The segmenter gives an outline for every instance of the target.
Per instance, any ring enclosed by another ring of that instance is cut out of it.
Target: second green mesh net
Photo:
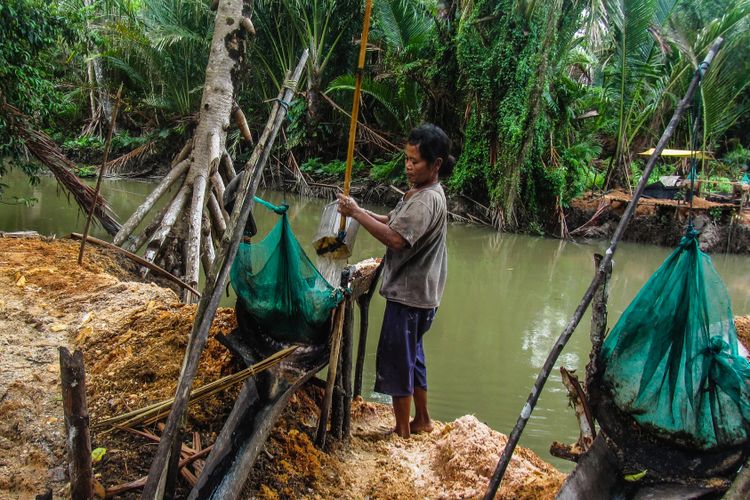
[[[320,343],[326,339],[332,311],[342,299],[342,293],[327,282],[306,255],[293,233],[284,207],[273,207],[281,216],[277,224],[263,240],[256,243],[241,243],[230,273],[231,282],[241,305],[263,333],[277,340],[287,342]]]
[[[738,342],[729,295],[709,256],[699,250],[696,232],[690,230],[679,246],[644,285],[605,340],[602,352],[604,367],[604,381],[617,407],[630,415],[640,424],[677,443],[706,450],[745,443],[750,436],[750,366],[745,358],[738,354]]]

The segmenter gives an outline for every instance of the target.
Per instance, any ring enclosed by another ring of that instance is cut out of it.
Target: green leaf
[[[624,480],[630,482],[636,482],[642,479],[647,474],[648,470],[647,469],[640,472],[624,475]]]
[[[92,451],[91,456],[92,460],[92,464],[96,464],[102,460],[108,449],[100,447],[93,450]]]

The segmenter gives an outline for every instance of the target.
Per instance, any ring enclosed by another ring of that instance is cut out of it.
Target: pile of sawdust
[[[173,397],[197,306],[173,302],[167,303],[153,300],[144,305],[133,309],[130,314],[119,323],[104,329],[82,326],[75,341],[83,350],[90,379],[89,384],[90,393],[89,408],[94,421],[130,411]],[[234,372],[238,369],[230,354],[214,337],[219,333],[226,335],[236,326],[233,310],[225,308],[217,311],[194,383],[195,388]],[[235,392],[220,396],[214,396],[190,408],[189,414],[195,426],[208,427],[219,415],[223,415]]]
[[[436,441],[433,459],[433,467],[440,489],[432,492],[436,496],[452,498],[464,498],[475,497],[483,494],[492,475],[507,441],[507,437],[491,429],[471,415],[466,415],[443,427]],[[500,498],[553,498],[563,481],[565,476],[530,451],[520,447],[515,450],[498,494]]]
[[[737,316],[734,318],[735,322],[735,327],[737,332],[738,338],[746,348],[750,351],[750,316]]]

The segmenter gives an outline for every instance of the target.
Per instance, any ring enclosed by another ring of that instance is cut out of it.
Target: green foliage
[[[558,57],[570,43],[583,5],[573,2],[530,3],[520,10],[516,1],[476,1],[469,12],[464,12],[457,34],[457,56],[466,94],[474,97],[469,103],[471,115],[465,129],[464,148],[452,184],[455,188],[476,190],[477,183],[486,185],[486,195],[497,212],[500,225],[511,227],[533,220],[541,205],[551,206],[563,190],[564,171],[545,168],[544,154],[556,120],[545,113],[548,107],[558,109],[549,115],[568,114],[564,94],[552,95],[551,77],[564,61]]]
[[[586,191],[601,188],[604,177],[598,174],[595,164],[601,153],[602,149],[598,144],[588,141],[584,141],[562,149],[559,162],[565,175],[561,188],[562,202],[566,205],[571,200]]]
[[[57,117],[68,111],[68,104],[57,87],[58,68],[65,65],[62,48],[79,40],[82,30],[80,13],[74,9],[66,10],[67,5],[33,0],[7,0],[0,3],[0,102],[7,102],[33,118],[39,126],[53,126]],[[0,113],[0,158],[19,156],[23,146],[22,142],[13,131],[6,115]],[[32,182],[36,179],[37,167],[22,161],[16,165],[29,176]],[[0,162],[0,177],[6,172],[6,162]],[[4,187],[0,184],[0,198]]]
[[[184,117],[196,111],[200,102],[215,14],[210,9],[210,0],[150,0],[146,2],[127,0],[108,0],[98,5],[101,21],[95,24],[101,45],[101,56],[115,79],[124,81],[132,94],[139,96],[136,105],[142,110],[149,111],[167,119]]]
[[[716,192],[725,194],[729,194],[733,192],[732,179],[722,176],[712,176],[708,179],[713,182],[708,185],[709,192]]]
[[[402,152],[401,154],[395,155],[390,161],[375,162],[370,169],[370,177],[376,181],[386,183],[393,183],[406,184],[406,179],[404,165],[404,156]]]
[[[67,151],[101,150],[103,150],[104,145],[104,141],[101,137],[94,135],[82,135],[72,139],[69,139],[62,143],[62,148]]]
[[[318,158],[311,158],[300,165],[300,169],[306,173],[321,176],[339,178],[343,179],[345,172],[346,163],[341,160],[336,160],[325,162]],[[366,166],[362,163],[358,161],[354,161],[352,168],[352,175],[359,175],[367,170]]]
[[[76,175],[81,178],[91,178],[97,176],[97,171],[96,167],[87,165],[83,165],[76,168]]]
[[[750,148],[746,148],[740,145],[727,152],[721,160],[731,166],[739,168],[750,165]]]

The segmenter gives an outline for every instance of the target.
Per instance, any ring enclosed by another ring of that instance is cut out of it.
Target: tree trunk
[[[206,73],[199,120],[192,139],[192,148],[186,158],[173,170],[185,170],[184,180],[179,185],[180,171],[168,174],[180,193],[173,204],[173,210],[167,210],[154,233],[149,239],[146,259],[153,262],[164,254],[163,247],[172,237],[179,240],[178,248],[185,248],[184,280],[196,287],[198,283],[202,250],[210,248],[201,240],[206,233],[203,229],[204,213],[209,213],[209,199],[220,200],[222,186],[215,181],[218,168],[225,151],[226,136],[229,129],[234,100],[234,84],[244,54],[247,34],[240,25],[240,21],[250,13],[252,3],[248,0],[222,0],[217,9],[215,26]],[[140,207],[125,225],[126,229],[118,235],[117,243],[121,245],[155,203],[167,190],[169,182],[165,181],[148,199],[148,206]],[[219,223],[216,202],[211,202],[214,216],[208,219]],[[184,297],[187,302],[194,302],[198,298],[188,290]],[[223,233],[224,228],[214,226],[214,233],[218,235]],[[188,201],[184,208],[179,206],[182,201]],[[142,239],[136,236],[135,241]]]

